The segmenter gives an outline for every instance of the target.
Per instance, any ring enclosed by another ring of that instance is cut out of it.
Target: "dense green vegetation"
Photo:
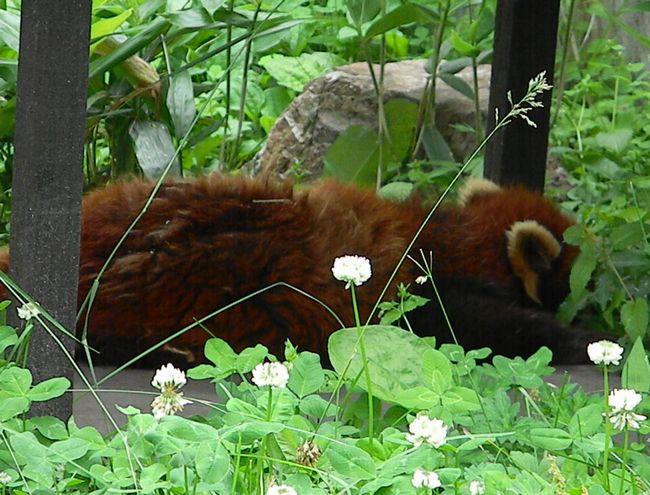
[[[551,137],[551,155],[567,174],[548,190],[582,221],[566,238],[582,248],[571,278],[572,293],[559,316],[611,332],[627,350],[627,362],[605,361],[604,394],[587,394],[572,383],[556,388],[544,383],[551,357],[544,349],[528,360],[490,357],[487,350],[467,352],[455,346],[434,347],[435,343],[385,325],[341,330],[329,346],[334,371],[322,369],[316,356],[287,347],[288,388],[252,384],[248,373],[269,357],[261,346],[236,354],[224,341],[210,340],[205,352],[211,363],[188,371],[189,378],[213,380],[217,394],[209,417],[183,419],[171,404],[161,418],[127,407],[128,426],[105,440],[96,430],[49,418],[26,418],[31,403],[56,397],[70,388],[63,378],[33,385],[30,372],[12,363],[22,361],[29,335],[0,326],[0,394],[0,493],[103,493],[116,489],[129,493],[295,493],[277,486],[288,485],[300,495],[334,493],[440,493],[593,494],[641,494],[650,491],[647,436],[650,425],[633,414],[649,412],[650,368],[646,356],[650,290],[650,124],[645,117],[650,95],[648,60],[627,60],[618,33],[624,33],[649,48],[650,39],[628,26],[625,15],[650,11],[648,2],[620,2],[615,10],[606,0],[563,0]],[[475,89],[453,77],[458,70],[491,61],[495,0],[426,0],[408,2],[371,0],[94,0],[85,171],[88,188],[129,173],[158,178],[164,173],[191,175],[238,171],[260,151],[276,119],[308,82],[338,65],[355,61],[381,63],[410,58],[428,58],[438,75],[474,102]],[[464,165],[454,162],[435,129],[426,125],[435,107],[424,105],[424,130],[404,125],[399,140],[389,143],[381,136],[369,138],[367,171],[351,174],[368,182],[398,182],[442,190]],[[0,235],[5,241],[9,230],[19,15],[19,0],[0,0]],[[405,434],[422,413],[444,421],[445,441],[415,445]],[[645,394],[642,403],[622,405],[608,396],[607,373],[622,365],[624,386]],[[415,488],[412,476],[417,469],[437,472],[442,488]],[[401,110],[380,107],[389,133]],[[460,131],[485,136],[481,121]],[[36,311],[22,316],[36,318],[54,329],[54,322]],[[179,382],[167,391],[169,404],[178,399]],[[480,152],[466,172],[480,172]],[[424,159],[411,161],[415,147],[422,147]],[[349,353],[359,344],[368,360]],[[377,94],[381,94],[381,73],[377,73]],[[393,351],[400,340],[399,360]]]

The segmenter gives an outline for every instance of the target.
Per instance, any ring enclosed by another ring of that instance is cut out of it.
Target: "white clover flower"
[[[472,480],[469,485],[469,489],[470,495],[483,495],[485,492],[485,483],[481,480]]]
[[[622,358],[623,348],[619,345],[608,340],[603,340],[592,343],[587,346],[587,352],[590,359],[594,364],[615,365],[619,365]]]
[[[634,390],[628,389],[613,389],[608,396],[608,403],[614,412],[617,412],[622,410],[631,411],[641,402],[642,396]]]
[[[288,485],[273,485],[269,487],[266,495],[298,495],[298,492],[292,487]]]
[[[34,318],[40,314],[40,311],[34,302],[28,302],[24,304],[19,308],[17,308],[17,313],[19,318],[28,321]]]
[[[426,414],[419,414],[409,425],[410,434],[406,434],[407,441],[411,442],[415,447],[419,447],[424,442],[429,443],[435,447],[439,447],[445,444],[448,429],[441,420],[429,418]]]
[[[0,471],[0,485],[6,485],[12,481],[11,476],[9,476],[6,472],[2,471]]]
[[[426,488],[433,489],[438,488],[442,486],[439,476],[434,472],[430,472],[418,469],[414,472],[411,482],[415,488]]]
[[[289,372],[287,368],[284,364],[277,362],[268,362],[259,364],[252,370],[252,381],[259,387],[268,386],[280,388],[285,388],[289,379]]]
[[[428,279],[427,276],[423,275],[419,276],[415,279],[416,284],[422,285],[426,283]]]
[[[346,289],[350,288],[352,283],[356,286],[360,286],[370,278],[372,274],[370,261],[364,257],[353,255],[346,255],[335,259],[332,269],[333,276],[338,280],[346,282]]]
[[[627,427],[633,429],[640,429],[640,422],[646,420],[646,416],[634,413],[633,410],[642,400],[642,396],[634,390],[628,389],[614,389],[608,397],[608,403],[612,410],[610,421],[614,427],[621,430]]]
[[[183,393],[178,390],[186,384],[186,378],[184,372],[176,368],[170,363],[157,370],[151,384],[160,390],[161,394],[154,399],[151,405],[154,417],[158,420],[165,416],[174,414],[183,410],[184,406],[191,403],[191,401],[183,398]]]

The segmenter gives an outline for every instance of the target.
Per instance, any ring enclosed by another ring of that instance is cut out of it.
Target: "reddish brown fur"
[[[370,281],[357,289],[362,316],[366,318],[404,250],[427,213],[416,204],[395,204],[379,199],[373,193],[329,181],[297,193],[288,185],[214,176],[203,179],[165,183],[100,279],[100,289],[89,314],[89,343],[104,352],[108,361],[118,361],[146,349],[180,329],[246,295],[280,281],[313,295],[337,313],[347,326],[353,324],[349,292],[331,274],[333,259],[344,254],[358,254],[370,258],[374,272]],[[520,188],[508,188],[499,193],[481,196],[463,208],[448,205],[439,210],[418,240],[412,254],[419,259],[418,250],[433,251],[434,273],[440,288],[455,290],[469,280],[473,286],[497,287],[506,304],[526,305],[520,282],[511,272],[505,250],[505,232],[515,220],[537,219],[559,239],[572,222],[543,197]],[[277,286],[203,323],[210,332],[230,342],[237,350],[260,342],[279,354],[287,337],[295,345],[325,354],[327,337],[340,326],[318,303],[291,289]],[[83,202],[79,299],[81,303],[114,246],[144,205],[153,185],[142,180],[120,183],[89,194]],[[542,301],[553,309],[567,289],[568,270],[576,252],[566,245],[550,280],[542,284]],[[172,341],[172,347],[187,352],[187,360],[202,359],[202,346],[211,335],[197,327]],[[410,283],[422,273],[407,259],[387,295],[392,298],[396,282]],[[419,333],[439,335],[446,331],[426,316]],[[9,258],[5,252],[0,264],[6,270]]]

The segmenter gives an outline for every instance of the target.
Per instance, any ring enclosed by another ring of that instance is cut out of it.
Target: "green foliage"
[[[72,417],[67,423],[52,417],[24,417],[32,400],[47,400],[65,393],[70,384],[59,378],[33,385],[30,372],[7,362],[0,370],[0,470],[11,479],[3,488],[11,493],[102,493],[117,489],[147,493],[171,493],[264,494],[273,483],[291,486],[301,494],[352,493],[356,494],[419,493],[410,482],[416,470],[436,471],[443,486],[438,493],[467,493],[471,481],[483,481],[486,493],[556,493],[560,478],[570,493],[599,493],[606,485],[602,474],[604,453],[611,454],[609,469],[620,472],[622,467],[636,475],[617,479],[629,493],[648,490],[648,445],[612,444],[604,426],[602,394],[587,395],[574,383],[552,388],[543,379],[549,372],[550,351],[543,349],[526,361],[497,356],[489,363],[478,364],[476,358],[487,358],[486,350],[465,353],[458,346],[446,345],[436,350],[432,339],[421,339],[402,329],[383,325],[340,330],[330,337],[330,357],[336,371],[322,369],[319,356],[287,346],[288,388],[258,387],[249,381],[251,370],[270,356],[262,345],[236,353],[221,339],[211,339],[205,346],[210,363],[188,370],[189,376],[214,382],[217,399],[207,417],[154,416],[131,406],[118,408],[126,417],[126,425],[105,438],[92,427],[79,428]],[[448,430],[440,445],[414,445],[406,433],[418,414],[442,419]],[[366,408],[364,368],[371,370],[375,432],[371,437],[367,428],[370,417]],[[16,344],[15,332],[4,326],[0,342],[5,348]],[[361,335],[369,352],[366,362],[361,361],[356,349]],[[643,420],[638,441],[650,434],[650,425]],[[636,410],[647,415],[650,405],[646,400]]]
[[[605,329],[617,335],[624,334],[630,346],[640,337],[647,340],[650,334],[648,301],[650,297],[650,286],[647,275],[650,271],[650,183],[647,178],[650,174],[650,126],[638,117],[639,108],[650,98],[650,75],[642,64],[625,62],[621,48],[614,40],[601,39],[591,41],[577,59],[566,64],[567,84],[552,133],[553,152],[561,154],[563,164],[569,172],[570,189],[561,192],[565,207],[577,211],[583,226],[570,229],[565,235],[566,241],[580,247],[581,252],[571,273],[571,295],[561,309],[561,317],[570,320],[580,311],[580,317],[588,326]]]

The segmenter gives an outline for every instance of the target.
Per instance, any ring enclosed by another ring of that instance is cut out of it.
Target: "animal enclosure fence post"
[[[82,166],[86,106],[91,0],[22,0],[15,141],[15,158],[12,188],[13,202],[10,249],[12,278],[63,325],[73,332],[76,320],[80,226],[80,207],[83,181]],[[29,365],[36,382],[55,376],[72,377],[72,369],[61,349],[43,328],[36,326],[31,345]],[[32,414],[48,414],[66,418],[72,413],[72,396],[67,394],[62,398],[45,403],[33,403]],[[68,350],[73,351],[74,343],[69,339],[63,339]],[[16,319],[15,310],[10,312],[10,318]]]
[[[513,101],[518,101],[525,93],[530,79],[544,70],[548,81],[552,85],[557,41],[558,20],[560,0],[498,0],[497,5],[494,48],[489,104],[488,127],[494,129],[495,108],[499,108],[499,115],[504,116],[510,108],[506,92],[512,91]],[[543,191],[546,167],[551,99],[551,92],[546,92],[541,97],[544,107],[536,109],[529,116],[538,125],[534,129],[521,119],[516,119],[498,132],[488,144],[486,150],[485,177],[501,184],[521,184],[538,191]]]

